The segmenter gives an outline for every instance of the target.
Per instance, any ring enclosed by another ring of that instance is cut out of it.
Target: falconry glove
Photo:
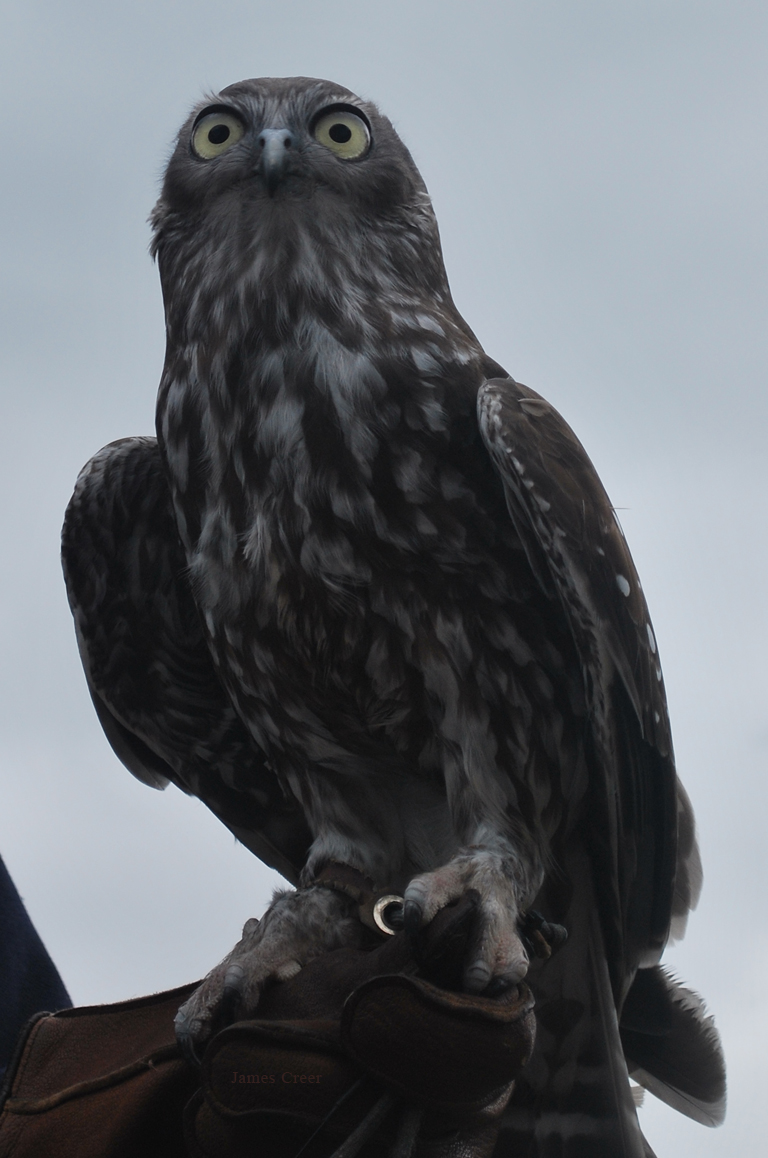
[[[55,1152],[58,1158],[238,1158],[257,1153],[263,1158],[351,1158],[361,1151],[370,1158],[488,1158],[515,1079],[531,1054],[535,1029],[532,995],[523,983],[492,998],[467,995],[435,984],[435,974],[450,980],[451,963],[470,935],[473,904],[466,899],[441,913],[413,944],[401,932],[371,950],[343,949],[314,960],[290,980],[266,990],[256,1019],[238,1022],[221,1030],[208,1045],[199,1073],[181,1058],[173,1034],[173,1013],[192,987],[116,1005],[69,1010],[37,1019],[23,1039],[9,1077],[0,1122],[0,1158],[31,1158]]]

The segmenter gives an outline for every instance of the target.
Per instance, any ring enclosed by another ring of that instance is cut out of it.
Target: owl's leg
[[[361,777],[339,794],[324,778],[321,771],[313,770],[313,776],[304,778],[302,800],[316,833],[298,890],[276,894],[269,909],[260,921],[250,920],[245,925],[241,939],[219,965],[215,967],[179,1011],[176,1021],[177,1039],[189,1058],[199,1058],[209,1038],[225,1025],[236,1019],[255,1015],[265,986],[289,979],[313,959],[341,948],[358,948],[369,934],[359,919],[357,900],[333,888],[312,883],[328,864],[344,864],[380,887],[391,885],[391,862],[386,849],[395,850],[396,812],[385,787]],[[373,818],[374,824],[366,825],[364,817]]]
[[[232,950],[209,974],[178,1012],[175,1021],[177,1040],[188,1057],[198,1060],[206,1043],[213,1034],[230,1022],[253,1014],[257,1008],[264,986],[272,982],[289,980],[314,958],[340,948],[359,946],[363,931],[354,904],[349,898],[326,888],[309,888],[276,893],[271,905],[261,920],[251,919],[245,923],[241,939]]]
[[[410,881],[405,892],[405,928],[412,933],[430,922],[439,910],[471,892],[475,895],[477,910],[474,937],[465,961],[463,980],[465,990],[471,993],[498,992],[522,979],[527,972],[529,961],[520,933],[520,920],[536,893],[541,877],[534,867],[515,854],[509,844],[499,839],[492,841],[486,839],[482,845],[466,846],[449,862],[436,870],[416,876]]]

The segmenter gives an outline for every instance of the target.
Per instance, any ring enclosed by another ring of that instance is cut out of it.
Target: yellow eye
[[[328,148],[337,156],[345,160],[357,159],[366,153],[370,146],[370,133],[364,119],[344,109],[332,111],[320,116],[313,129],[315,139],[321,144]]]
[[[202,159],[209,160],[221,155],[244,136],[244,127],[239,118],[225,111],[208,113],[195,127],[192,139],[193,150]]]

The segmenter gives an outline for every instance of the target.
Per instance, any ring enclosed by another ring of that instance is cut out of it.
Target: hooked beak
[[[286,129],[269,129],[263,131],[259,137],[261,152],[259,163],[259,169],[266,185],[269,195],[273,196],[284,174],[288,154],[295,146],[295,138],[293,133]]]

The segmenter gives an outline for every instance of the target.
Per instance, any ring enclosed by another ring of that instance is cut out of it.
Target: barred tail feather
[[[635,1081],[674,1109],[707,1126],[717,1126],[724,1120],[726,1101],[725,1063],[720,1040],[712,1018],[708,1016],[702,999],[694,992],[684,987],[659,966],[638,971],[622,1011],[620,1033],[630,1073]]]
[[[639,1128],[622,1045],[589,868],[575,855],[568,871],[574,890],[563,921],[569,929],[569,940],[556,956],[545,964],[533,963],[529,977],[537,1002],[537,1040],[532,1060],[519,1080],[502,1128],[493,1158],[654,1158]],[[561,908],[556,919],[563,919]]]

